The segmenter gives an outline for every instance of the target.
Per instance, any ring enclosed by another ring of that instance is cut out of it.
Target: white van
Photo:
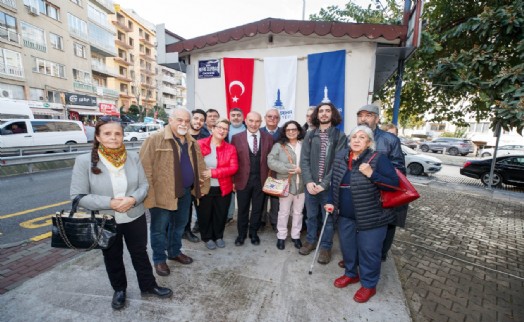
[[[65,144],[87,143],[87,140],[83,125],[80,121],[66,120],[40,119],[8,119],[4,120],[0,119],[0,148],[52,145]]]
[[[31,110],[27,101],[16,100],[12,99],[0,98],[0,119],[33,119],[34,116]]]
[[[163,127],[159,124],[151,123],[131,123],[124,128],[124,141],[131,141],[144,140],[148,137],[153,133],[158,131]]]

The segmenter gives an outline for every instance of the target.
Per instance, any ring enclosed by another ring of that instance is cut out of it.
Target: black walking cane
[[[320,236],[319,236],[315,252],[313,258],[310,268],[309,273],[309,275],[312,275],[312,272],[315,261],[317,256],[321,241],[325,228],[328,218],[332,213],[327,211],[326,210],[326,215],[321,231]]]

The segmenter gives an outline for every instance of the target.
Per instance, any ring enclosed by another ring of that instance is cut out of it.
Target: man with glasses
[[[235,245],[239,246],[243,245],[249,230],[249,236],[253,245],[260,245],[260,239],[257,234],[260,223],[260,217],[263,209],[264,199],[264,194],[262,190],[263,185],[268,175],[269,170],[267,161],[267,157],[273,145],[273,137],[260,129],[262,118],[260,114],[252,111],[246,115],[246,124],[247,130],[233,136],[231,143],[236,147],[238,159],[238,170],[234,177],[234,183],[237,195],[238,211],[237,215],[238,223],[237,221],[238,236],[235,241]],[[251,217],[249,212],[251,205]]]
[[[192,194],[198,199],[209,192],[210,183],[209,179],[204,180],[202,173],[207,169],[199,146],[189,133],[191,113],[185,108],[177,107],[171,113],[168,126],[153,134],[143,142],[140,152],[140,157],[149,185],[149,191],[144,203],[151,213],[150,237],[155,271],[161,276],[166,276],[170,274],[170,269],[166,263],[166,259],[177,261],[182,264],[189,264],[193,262],[192,258],[181,252],[181,240],[187,221]]]
[[[266,195],[264,203],[264,211],[261,222],[261,229],[265,228],[266,222],[267,216],[274,232],[277,231],[276,227],[278,218],[279,204],[279,197],[270,196]],[[280,120],[280,114],[277,108],[271,108],[266,111],[265,118],[265,127],[262,127],[261,130],[271,134],[273,138],[273,142],[277,142],[280,137],[281,129],[278,125]],[[270,209],[267,213],[267,206],[266,206],[268,199],[270,203]]]

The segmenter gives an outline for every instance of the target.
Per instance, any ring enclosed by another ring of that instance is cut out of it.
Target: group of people
[[[226,247],[224,232],[226,224],[232,220],[236,201],[238,209],[236,246],[242,246],[248,237],[253,246],[261,243],[258,232],[267,219],[276,232],[278,250],[284,250],[288,235],[301,256],[310,254],[319,242],[319,264],[330,263],[335,226],[337,222],[343,259],[339,264],[346,272],[333,282],[336,288],[360,281],[362,286],[353,297],[356,302],[365,302],[375,294],[380,274],[381,261],[385,260],[393,239],[396,225],[405,223],[406,209],[382,209],[380,202],[379,183],[399,185],[394,167],[405,172],[403,155],[397,137],[378,128],[380,109],[374,105],[366,105],[358,110],[358,126],[347,135],[337,127],[343,120],[336,107],[329,102],[307,110],[307,122],[302,126],[292,119],[279,128],[280,114],[277,109],[269,109],[264,116],[265,126],[261,128],[263,115],[253,111],[244,116],[241,108],[230,109],[229,118],[220,118],[218,111],[196,109],[191,112],[184,108],[176,108],[171,112],[168,125],[145,140],[138,155],[126,153],[121,124],[102,117],[95,126],[95,137],[91,153],[79,156],[75,162],[71,186],[71,198],[84,194],[79,206],[113,215],[117,223],[118,239],[110,248],[103,250],[105,266],[113,289],[112,308],[119,309],[125,308],[127,283],[123,259],[123,243],[125,239],[143,296],[171,297],[172,290],[159,286],[153,274],[153,268],[160,277],[170,275],[168,259],[188,266],[194,260],[181,251],[183,238],[193,242],[203,241],[209,250]],[[264,183],[269,175],[288,182],[289,194],[279,197],[271,197],[263,193]],[[146,207],[150,213],[150,238],[153,262],[152,267],[147,252],[147,236]],[[305,211],[307,232],[305,240],[300,239]],[[196,207],[195,230],[191,230],[191,208]],[[323,222],[325,227],[321,240],[317,240]]]

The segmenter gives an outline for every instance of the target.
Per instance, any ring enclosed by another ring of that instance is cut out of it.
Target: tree
[[[524,98],[522,86],[524,79],[524,0],[428,0],[425,5],[423,16],[425,26],[422,36],[421,46],[406,64],[400,111],[400,122],[405,122],[415,115],[420,118],[428,111],[433,117],[432,121],[449,121],[459,125],[465,125],[465,115],[474,114],[478,120],[492,116],[492,126],[499,122],[506,131],[514,127],[522,134],[524,126]],[[313,20],[339,21],[345,22],[394,23],[400,19],[402,4],[392,0],[387,0],[381,10],[370,8],[364,9],[350,2],[342,9],[335,6],[329,7],[310,17]],[[384,88],[374,94],[383,101],[386,108],[392,108],[394,93],[394,79],[390,79]],[[378,5],[381,0],[375,0]]]

